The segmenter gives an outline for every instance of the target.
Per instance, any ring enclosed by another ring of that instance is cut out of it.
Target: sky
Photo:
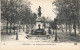
[[[31,9],[33,13],[38,13],[38,11],[37,11],[40,5],[41,7],[42,16],[43,16],[47,18],[48,17],[53,20],[54,20],[54,19],[56,16],[54,12],[52,12],[52,11],[54,7],[52,6],[52,2],[54,2],[54,0],[27,0],[30,1],[32,5],[31,4]]]

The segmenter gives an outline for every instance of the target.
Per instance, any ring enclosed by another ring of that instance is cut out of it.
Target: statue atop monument
[[[41,7],[39,5],[38,12],[38,17],[41,17],[41,13],[42,15],[41,11]]]

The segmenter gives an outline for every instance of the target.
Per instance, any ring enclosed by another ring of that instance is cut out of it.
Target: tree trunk
[[[69,33],[71,36],[71,26],[69,22]]]
[[[9,34],[13,33],[11,31],[11,29],[12,23],[10,23],[10,33]]]
[[[55,31],[55,41],[57,41],[57,28]]]
[[[24,30],[24,24],[23,26],[23,32]]]
[[[15,36],[15,31],[16,27],[15,26],[15,22],[14,25],[14,34]]]
[[[74,34],[75,32],[75,38],[76,36],[76,27],[75,25]]]
[[[20,24],[19,26],[19,33],[20,31]]]
[[[76,38],[76,25],[74,21],[74,32]]]
[[[66,34],[67,32],[67,22],[66,24]]]
[[[7,21],[6,32],[7,35],[8,33],[8,19]]]
[[[18,39],[18,27],[17,27],[16,38],[17,41]]]

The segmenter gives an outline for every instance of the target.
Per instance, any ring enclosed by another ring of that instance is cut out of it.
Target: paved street
[[[19,31],[18,38],[20,39],[16,40],[16,35],[10,34],[12,35],[2,35],[2,44],[6,44],[4,45],[8,44],[12,43],[12,42],[16,44],[24,44],[22,45],[27,44],[36,44],[34,43],[44,44],[47,43],[45,44],[50,43],[48,44],[53,43],[56,41],[54,41],[55,37],[53,34],[53,38],[47,38],[49,39],[40,37],[36,38],[38,37],[32,37],[27,39],[26,36],[27,38],[27,34],[25,32],[21,31],[20,33]],[[59,42],[58,40],[56,43]],[[13,43],[13,45],[14,45],[14,44]]]
[[[80,42],[80,38],[79,40],[80,36],[80,34],[77,34],[77,37],[76,37],[69,35],[69,33],[66,34],[65,31],[63,32],[59,30],[57,32],[58,37],[58,41],[53,41],[55,40],[55,36],[54,34],[52,39],[52,37],[50,38],[37,37],[33,37],[26,39],[28,38],[26,38],[28,34],[27,34],[24,32],[23,31],[19,32],[18,38],[20,39],[16,40],[16,35],[10,34],[12,35],[2,35],[2,44],[6,44],[4,45],[8,44],[10,44],[13,43],[11,42],[16,43],[12,45],[19,44],[23,44],[21,45],[30,44],[35,44],[36,43],[41,44],[50,43],[48,44],[53,43],[58,43],[71,42]]]

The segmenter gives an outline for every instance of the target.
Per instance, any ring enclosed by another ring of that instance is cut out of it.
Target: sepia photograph
[[[63,43],[65,44],[70,43],[74,45],[78,45],[76,44],[80,43],[80,0],[1,0],[0,7],[1,11],[0,15],[1,13],[1,18],[0,22],[1,26],[0,24],[1,33],[0,38],[1,36],[1,45],[5,46],[9,45],[7,46],[15,45],[13,46],[20,45],[24,45],[28,46],[33,45],[33,46],[38,45],[38,46],[42,45],[43,47],[43,45],[47,46],[45,45],[51,46],[55,46],[60,44]]]

